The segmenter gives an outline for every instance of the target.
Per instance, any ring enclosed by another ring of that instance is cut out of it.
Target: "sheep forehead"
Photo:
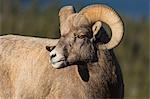
[[[89,22],[85,16],[83,15],[77,14],[74,19],[73,24],[76,28],[77,27],[89,26]]]
[[[61,27],[61,31],[62,33],[60,34],[68,34],[72,29],[74,27],[73,24],[74,15],[70,15],[63,23]]]
[[[79,29],[85,30],[86,29],[86,26],[87,28],[89,24],[88,20],[84,17],[85,16],[79,15],[76,13],[77,14],[73,14],[69,16],[66,20],[66,22],[65,20],[61,28],[61,30],[62,34],[66,34],[77,31],[78,30],[82,31]],[[83,29],[84,27],[85,29]]]

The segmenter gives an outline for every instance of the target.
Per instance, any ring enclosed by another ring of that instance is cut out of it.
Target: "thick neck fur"
[[[78,65],[78,72],[80,76],[79,76],[82,81],[83,82],[87,84],[88,84],[88,88],[87,86],[89,92],[87,93],[90,93],[91,97],[95,97],[96,96],[100,98],[104,97],[107,98],[107,97],[116,98],[122,97],[123,95],[120,89],[122,82],[123,84],[121,72],[117,61],[115,58],[115,56],[111,56],[112,53],[113,55],[113,51],[108,51],[100,50],[99,53],[99,58],[98,62],[85,64],[81,65]],[[113,61],[114,60],[116,61]],[[96,89],[93,89],[94,88]],[[93,90],[90,90],[91,89]]]
[[[99,49],[97,50],[98,58],[98,62],[89,63],[85,63],[81,65],[78,65],[78,72],[82,81],[89,84],[88,87],[89,88],[89,92],[87,92],[94,96],[90,96],[93,97],[98,96],[100,98],[104,97],[106,98],[110,97],[112,98],[116,98],[123,97],[123,83],[121,71],[120,67],[115,55],[114,54],[113,50],[103,50]],[[101,28],[102,32],[102,34],[100,35],[102,39],[97,40],[97,42],[104,43],[108,42],[110,40],[104,29],[105,28]],[[91,88],[92,90],[91,92],[90,90]],[[96,94],[97,92],[97,96]],[[93,89],[94,88],[96,89]]]

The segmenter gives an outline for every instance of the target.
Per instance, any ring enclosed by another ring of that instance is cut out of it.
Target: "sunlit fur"
[[[46,39],[42,39],[29,37],[15,36],[11,36],[7,35],[9,36],[4,36],[0,37],[0,99],[39,99],[37,98],[44,99],[59,99],[61,96],[61,99],[84,99],[107,98],[114,98],[119,97],[117,98],[123,97],[123,83],[120,68],[112,50],[98,50],[98,62],[91,63],[87,64],[83,63],[83,64],[74,65],[60,69],[53,68],[49,62],[49,52],[45,50],[46,46],[50,45],[54,46],[57,42],[57,41]],[[105,39],[105,34],[100,36]],[[100,41],[102,40],[104,39],[100,39]]]

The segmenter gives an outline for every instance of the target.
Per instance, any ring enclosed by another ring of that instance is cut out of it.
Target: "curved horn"
[[[123,36],[124,28],[123,22],[122,21],[118,14],[111,8],[105,5],[101,5],[100,4],[96,5],[92,5],[84,8],[78,13],[85,16],[88,20],[91,25],[96,22],[99,21],[101,21],[105,23],[110,27],[112,34],[112,36],[109,42],[105,44],[99,46],[101,47],[98,48],[105,49],[111,49],[117,46],[120,42]]]
[[[61,28],[63,24],[67,17],[74,13],[75,12],[73,6],[64,6],[66,7],[62,7],[59,12],[60,22],[60,30],[63,30]]]

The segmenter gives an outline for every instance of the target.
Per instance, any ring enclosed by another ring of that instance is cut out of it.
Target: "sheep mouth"
[[[64,67],[68,64],[67,63],[65,60],[61,60],[57,61],[54,61],[56,62],[51,61],[52,63],[52,67],[53,67],[57,69]]]
[[[64,62],[66,60],[60,60],[58,61],[52,62],[52,64],[61,63],[59,62]]]

